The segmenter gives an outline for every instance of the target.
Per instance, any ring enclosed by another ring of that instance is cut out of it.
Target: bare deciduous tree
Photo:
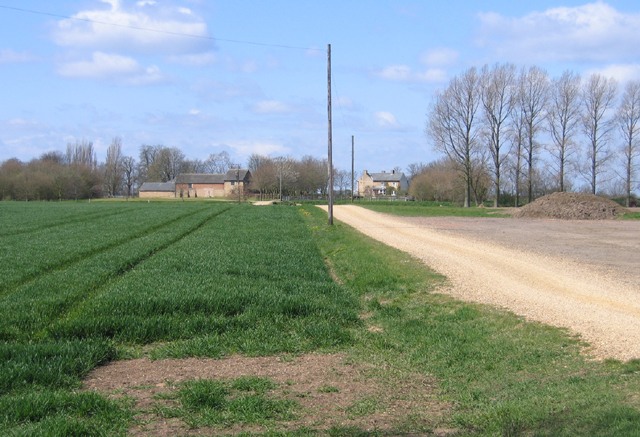
[[[524,162],[525,143],[527,138],[526,117],[525,111],[521,104],[516,104],[511,119],[509,133],[509,137],[511,145],[509,156],[509,169],[512,177],[515,199],[515,207],[519,206],[520,200],[521,184]]]
[[[208,158],[204,161],[204,168],[206,172],[214,174],[219,174],[226,173],[229,169],[233,168],[237,165],[232,162],[230,156],[225,150],[217,154],[210,154]]]
[[[270,157],[256,154],[252,154],[249,159],[249,169],[252,175],[251,184],[251,188],[258,191],[260,200],[263,200],[263,195],[274,190],[277,177],[276,176],[276,167],[273,161]]]
[[[127,197],[131,197],[133,193],[133,187],[137,180],[137,169],[136,162],[134,158],[129,156],[125,156],[122,160],[123,178],[123,184],[126,189]]]
[[[407,168],[408,175],[407,176],[409,180],[412,180],[414,177],[423,172],[427,165],[421,162],[416,162],[408,165]]]
[[[110,145],[107,150],[106,158],[104,168],[104,184],[108,196],[113,197],[117,194],[122,185],[123,178],[122,157],[123,159],[121,150],[122,146],[122,141],[120,137],[114,137]]]
[[[547,116],[551,141],[547,148],[553,159],[551,163],[554,167],[560,191],[564,192],[566,188],[566,176],[571,159],[577,150],[577,145],[573,139],[577,131],[581,117],[580,96],[580,88],[581,80],[580,76],[571,71],[565,71],[561,77],[553,80],[550,95],[549,111]]]
[[[637,166],[636,160],[640,151],[640,81],[631,81],[626,85],[616,119],[619,127],[622,138],[622,161],[624,173],[624,182],[625,188],[626,206],[629,207],[631,202],[631,194],[633,190]]]
[[[539,133],[542,129],[542,124],[545,119],[545,112],[547,108],[549,89],[549,78],[546,72],[538,67],[534,66],[527,69],[523,69],[519,78],[519,97],[518,101],[519,109],[524,119],[525,133],[524,152],[523,156],[527,166],[528,202],[532,202],[534,195],[533,190],[534,184],[535,166],[540,145],[537,139]]]
[[[480,103],[479,76],[475,68],[470,68],[459,77],[454,77],[446,89],[437,93],[429,112],[426,129],[426,133],[433,142],[434,149],[445,154],[456,164],[463,177],[465,187],[464,206],[469,208],[471,195],[474,158],[477,146],[479,131],[476,116]]]
[[[516,67],[512,64],[501,65],[497,64],[490,68],[486,66],[482,69],[481,78],[481,100],[483,108],[485,130],[484,131],[492,163],[491,170],[493,174],[493,183],[495,192],[494,203],[495,208],[499,205],[499,201],[501,189],[501,174],[502,166],[506,156],[504,152],[505,134],[506,125],[515,105],[517,94],[515,85],[516,73]]]
[[[592,194],[596,194],[597,190],[598,176],[605,172],[605,167],[612,155],[608,145],[610,134],[614,126],[613,117],[607,118],[607,112],[614,106],[617,89],[617,82],[613,79],[596,74],[592,74],[585,83],[582,92],[582,99],[584,111],[583,116],[583,130],[588,140],[587,150],[588,166],[583,171],[588,182]]]

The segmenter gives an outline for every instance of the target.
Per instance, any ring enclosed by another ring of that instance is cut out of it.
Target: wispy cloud
[[[39,60],[36,56],[30,53],[26,52],[16,52],[10,49],[4,49],[0,51],[0,65],[4,64],[21,63],[33,62]]]
[[[56,71],[60,76],[75,79],[85,79],[116,83],[134,86],[138,86],[156,84],[166,82],[170,80],[169,76],[164,75],[157,66],[142,67],[135,59],[124,56],[99,52],[94,52],[90,61],[80,61],[63,63],[58,66]]]
[[[241,142],[228,143],[221,145],[213,145],[216,146],[223,146],[234,150],[235,154],[245,158],[255,153],[262,155],[287,155],[291,153],[291,149],[281,144],[272,142],[252,141],[239,141]]]
[[[542,12],[533,12],[522,17],[510,17],[492,12],[479,14],[480,26],[476,39],[477,46],[491,50],[498,59],[505,60],[531,62],[542,61],[604,61],[636,58],[638,53],[637,48],[640,44],[640,14],[623,13],[606,3],[600,1],[579,6],[553,8]]]
[[[264,101],[257,102],[251,106],[251,112],[258,114],[286,114],[296,112],[291,106],[283,102],[274,100],[268,100]]]
[[[460,54],[458,51],[450,48],[442,47],[428,50],[423,53],[420,58],[421,63],[430,68],[443,67],[450,67],[456,64],[459,58]]]
[[[623,84],[632,80],[638,80],[640,77],[640,64],[612,64],[603,68],[593,69],[585,72],[584,77],[587,77],[592,74],[595,73],[608,77],[614,78],[619,82]]]
[[[166,58],[167,61],[173,63],[186,66],[193,66],[200,67],[212,65],[216,63],[218,59],[214,52],[206,52],[202,53],[181,55],[171,55]]]
[[[259,85],[253,81],[245,80],[238,80],[234,82],[228,82],[204,78],[195,82],[190,89],[195,92],[203,99],[208,100],[219,101],[230,100],[240,98],[251,98],[258,99],[263,97],[263,93]]]
[[[180,54],[210,51],[214,46],[214,41],[186,36],[178,37],[174,34],[184,34],[204,37],[208,35],[207,24],[189,9],[164,6],[154,1],[140,1],[128,7],[119,0],[101,0],[111,6],[108,10],[100,9],[82,11],[72,16],[76,19],[65,19],[57,22],[53,32],[54,42],[60,46],[105,51],[118,51],[128,53],[157,54]],[[148,30],[139,30],[133,28],[143,28]],[[112,23],[116,26],[100,23]]]
[[[438,68],[428,69],[425,71],[415,71],[410,67],[406,65],[393,65],[374,72],[374,75],[388,81],[401,82],[408,82],[437,83],[446,81],[447,77],[446,71]]]
[[[397,130],[402,128],[402,126],[391,112],[385,111],[374,112],[373,117],[377,126],[386,130]]]

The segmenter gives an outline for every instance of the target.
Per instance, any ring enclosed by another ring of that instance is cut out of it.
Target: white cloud
[[[595,73],[599,74],[606,77],[610,77],[615,79],[622,84],[634,80],[640,80],[640,64],[613,64],[602,68],[589,70],[583,74],[585,78]]]
[[[294,112],[290,106],[283,102],[272,100],[262,101],[255,103],[251,108],[251,112],[259,114],[283,114],[290,113]]]
[[[193,66],[200,67],[212,65],[218,61],[217,56],[212,52],[206,52],[197,54],[178,55],[174,55],[167,57],[167,61],[177,64],[188,66]]]
[[[376,123],[381,128],[394,130],[401,128],[400,124],[392,113],[387,111],[374,112],[373,116]]]
[[[153,65],[145,68],[138,63],[135,59],[124,56],[99,52],[94,52],[90,61],[81,61],[64,63],[58,66],[57,73],[63,77],[75,79],[86,79],[120,83],[127,85],[137,86],[155,84],[165,82],[169,80],[168,76],[163,75],[159,68]]]
[[[228,147],[236,151],[236,154],[245,157],[247,157],[254,153],[262,155],[272,155],[270,154],[286,155],[290,154],[291,150],[281,144],[266,142],[259,142],[244,141],[240,142],[223,144]],[[221,146],[215,144],[213,146]]]
[[[261,98],[263,95],[261,88],[255,82],[246,80],[239,80],[234,83],[202,78],[197,81],[191,86],[191,90],[197,92],[201,98],[208,100],[220,101],[246,97],[255,98]]]
[[[637,56],[637,48],[640,43],[640,14],[622,13],[606,3],[600,1],[575,7],[561,7],[549,9],[543,12],[533,12],[521,18],[506,17],[496,13],[480,13],[479,18],[481,24],[476,40],[477,45],[492,50],[498,58],[506,60],[534,62],[539,61],[601,61],[625,59]]]
[[[336,105],[344,109],[355,109],[355,105],[351,98],[344,96],[339,96],[335,101]]]
[[[19,53],[14,51],[10,49],[4,49],[0,51],[0,65],[4,64],[32,62],[37,60],[37,57],[27,52],[23,52]]]
[[[430,68],[439,67],[449,67],[455,64],[458,60],[459,56],[459,52],[455,50],[450,48],[443,47],[428,50],[424,52],[421,56],[420,61],[425,65]]]
[[[196,109],[193,109],[189,111],[189,114],[193,115],[197,115],[201,113],[201,111]]]
[[[212,40],[175,35],[182,34],[208,36],[207,25],[204,20],[194,14],[189,9],[164,6],[152,1],[142,1],[129,8],[124,7],[119,0],[101,0],[111,5],[110,10],[99,9],[82,11],[74,15],[72,19],[65,19],[58,22],[53,32],[53,38],[56,44],[68,47],[107,51],[116,51],[151,54],[155,53],[170,54],[195,53],[211,49],[214,45]],[[102,24],[102,23],[111,23],[116,25]],[[135,28],[148,29],[141,30]]]
[[[313,46],[311,47],[305,51],[305,55],[308,57],[313,58],[326,58],[327,54],[326,47],[325,49]]]
[[[423,72],[414,72],[408,65],[396,65],[392,66],[388,66],[375,73],[376,76],[386,80],[398,82],[417,82],[436,83],[446,81],[447,77],[446,71],[442,69],[428,69]]]

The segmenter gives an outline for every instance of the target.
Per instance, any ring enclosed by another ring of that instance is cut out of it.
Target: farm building
[[[139,189],[139,198],[171,198],[175,197],[175,182],[145,182]]]
[[[145,182],[140,188],[140,197],[198,197],[202,198],[219,197],[224,197],[237,194],[238,187],[242,192],[250,181],[251,173],[246,169],[232,169],[223,174],[182,174],[177,177],[175,181],[163,183],[153,183]]]
[[[393,170],[389,173],[383,171],[380,173],[369,173],[366,169],[358,180],[358,196],[369,197],[383,195],[394,195],[399,191],[407,191],[409,187],[407,179],[404,173]]]

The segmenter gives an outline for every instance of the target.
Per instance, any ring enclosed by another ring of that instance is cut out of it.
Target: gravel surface
[[[407,218],[378,213],[352,205],[338,205],[333,207],[335,218],[388,245],[410,253],[449,278],[449,286],[439,291],[466,301],[478,302],[505,308],[528,319],[570,329],[592,345],[587,352],[598,359],[613,358],[627,360],[640,357],[640,286],[636,277],[640,263],[640,222],[632,221],[568,222],[509,219],[429,218]]]

